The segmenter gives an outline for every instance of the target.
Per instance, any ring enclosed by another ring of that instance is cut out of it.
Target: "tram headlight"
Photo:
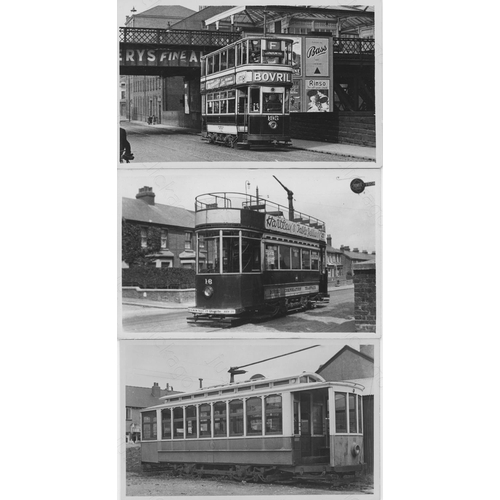
[[[351,453],[353,457],[355,457],[359,455],[361,450],[360,446],[358,444],[354,443],[353,444],[351,448]]]
[[[275,121],[270,121],[268,124],[271,129],[276,129],[277,127],[277,122]]]
[[[212,296],[214,292],[214,290],[212,286],[207,285],[204,289],[203,294],[208,298]]]

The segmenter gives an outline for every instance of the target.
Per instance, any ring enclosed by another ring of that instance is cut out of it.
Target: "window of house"
[[[126,420],[132,420],[132,413],[131,408],[127,407],[126,410]]]
[[[180,439],[184,438],[184,422],[183,407],[178,407],[173,409],[173,435],[174,439]]]
[[[208,404],[204,404],[199,407],[200,414],[200,418],[199,436],[202,437],[211,437],[211,406]]]
[[[141,228],[141,246],[142,248],[146,248],[147,246],[148,233],[147,228]]]
[[[191,250],[192,248],[192,233],[190,232],[185,232],[185,249],[187,250]]]
[[[262,435],[262,399],[257,397],[249,398],[246,402],[246,408],[247,430],[247,435]]]
[[[151,411],[149,412],[144,412],[142,415],[142,440],[157,440],[157,420],[156,411]]]
[[[349,432],[352,433],[356,433],[358,432],[357,427],[357,396],[354,394],[349,394]]]
[[[171,409],[165,409],[161,411],[162,427],[162,439],[171,439],[172,437],[172,431],[171,426],[172,422],[171,415]]]
[[[227,425],[226,406],[226,402],[218,402],[213,405],[214,415],[214,436],[227,436]]]
[[[168,234],[167,230],[162,229],[161,232],[161,248],[163,249],[167,249],[168,247]]]
[[[281,395],[272,395],[265,398],[265,431],[266,435],[275,434],[282,434],[282,399]]]
[[[234,400],[229,402],[229,436],[243,436],[243,400]]]
[[[185,408],[185,430],[186,436],[185,434],[186,439],[195,438],[197,437],[197,433],[196,429],[197,425],[197,421],[196,406],[192,405]]]
[[[335,410],[336,432],[339,433],[347,433],[347,425],[346,402],[346,393],[335,392]]]

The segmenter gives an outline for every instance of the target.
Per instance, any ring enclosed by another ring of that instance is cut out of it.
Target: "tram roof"
[[[233,398],[242,396],[246,394],[258,392],[276,392],[300,387],[305,389],[318,387],[319,388],[325,387],[333,384],[351,389],[364,390],[364,386],[355,382],[345,381],[337,382],[327,381],[320,374],[309,372],[303,372],[301,374],[271,379],[263,378],[208,387],[189,392],[162,396],[158,399],[164,400],[162,404],[153,406],[140,411],[147,411],[148,409],[159,408],[171,403],[180,404],[186,404],[206,399],[225,397]],[[308,377],[304,383],[299,380],[304,377]],[[263,385],[267,383],[267,387],[258,387]],[[235,392],[229,392],[232,388]]]
[[[292,15],[296,19],[300,19],[335,20],[342,19],[342,28],[344,32],[350,28],[356,28],[366,26],[373,26],[374,22],[374,7],[365,5],[345,6],[293,6],[279,5],[277,6],[240,6],[231,8],[205,20],[205,25],[207,26],[234,16],[234,20],[235,24],[241,24],[248,23],[258,26],[264,24],[264,18],[268,21],[278,20],[288,15]]]

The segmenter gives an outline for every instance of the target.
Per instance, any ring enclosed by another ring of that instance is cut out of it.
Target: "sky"
[[[137,170],[121,170],[118,181],[119,197],[134,198],[140,187],[151,186],[156,195],[154,202],[194,210],[194,200],[196,196],[211,192],[238,192],[244,194],[246,181],[250,183],[249,193],[255,194],[255,190],[258,185],[260,197],[287,206],[287,193],[272,176],[274,175],[288,188],[294,192],[294,209],[326,222],[326,233],[332,235],[332,246],[339,249],[342,244],[370,252],[377,250],[376,239],[381,225],[380,190],[380,173],[378,169],[272,169],[265,168],[251,169],[186,169],[178,168],[158,169],[153,165],[147,169]],[[376,181],[375,187],[367,187],[360,196],[350,190],[350,183],[353,178],[362,178],[365,182]]]
[[[236,366],[240,366],[315,345],[320,346],[245,368],[246,374],[235,376],[235,381],[246,381],[256,374],[261,374],[268,378],[274,378],[302,373],[304,371],[314,372],[347,344],[358,351],[360,344],[370,344],[370,340],[336,339],[321,339],[284,339],[220,340],[216,339],[204,340],[148,340],[124,341],[120,343],[120,353],[122,372],[122,381],[124,385],[144,387],[152,387],[155,381],[164,389],[167,383],[176,390],[185,392],[199,389],[199,378],[203,378],[203,387],[224,384],[229,382],[228,368]]]

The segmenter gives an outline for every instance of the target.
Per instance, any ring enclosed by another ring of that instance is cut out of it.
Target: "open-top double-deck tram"
[[[168,468],[183,474],[228,476],[238,480],[270,481],[296,477],[303,479],[326,479],[363,470],[362,385],[349,382],[328,382],[317,374],[304,372],[299,375],[270,379],[252,377],[249,381],[233,383],[165,396],[162,404],[141,410],[142,439],[141,446],[141,459],[144,466]]]
[[[190,321],[206,320],[239,319],[260,316],[277,316],[293,310],[304,310],[329,299],[326,269],[326,256],[325,225],[323,221],[295,210],[290,195],[288,208],[255,195],[221,192],[201,195],[196,198],[195,209],[196,255],[196,306],[188,310],[194,315]]]
[[[266,145],[279,143],[290,144],[290,90],[292,86],[292,40],[283,38],[267,37],[248,37],[202,57],[201,74],[202,114],[202,138],[210,142],[232,147],[237,146]]]

